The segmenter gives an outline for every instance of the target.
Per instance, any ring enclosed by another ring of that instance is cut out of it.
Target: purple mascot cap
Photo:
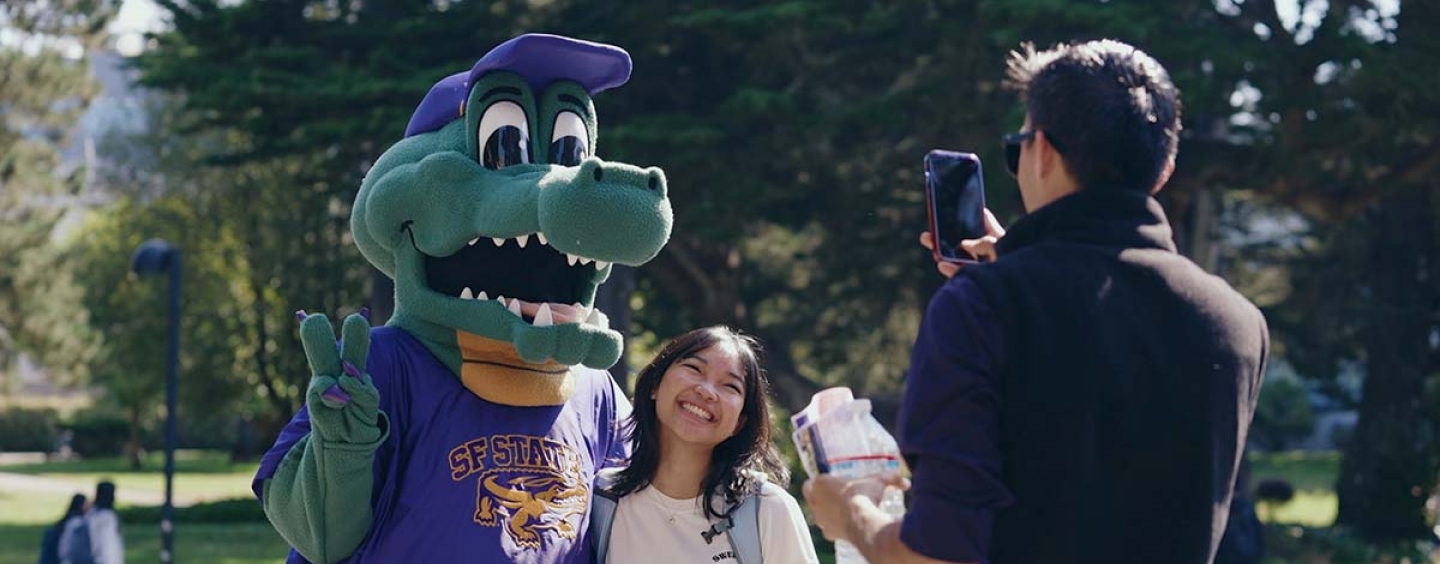
[[[512,71],[523,77],[535,92],[558,80],[574,80],[592,95],[624,84],[631,74],[632,62],[627,52],[616,46],[585,41],[550,34],[525,34],[509,40],[497,46],[477,61],[469,71],[448,76],[435,84],[413,114],[405,131],[407,137],[436,130],[461,116],[461,104],[467,99],[470,87],[483,75],[491,71]]]

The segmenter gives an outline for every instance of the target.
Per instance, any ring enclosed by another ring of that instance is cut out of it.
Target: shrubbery
[[[174,521],[178,523],[224,523],[265,522],[266,518],[259,502],[252,498],[244,498],[202,503],[191,506],[174,509]],[[161,520],[162,506],[123,507],[117,511],[122,522],[131,525],[146,523],[157,523]]]
[[[130,429],[128,419],[117,412],[101,409],[88,409],[77,412],[66,427],[74,432],[72,447],[81,457],[105,457],[121,455],[130,435]]]
[[[1265,564],[1300,564],[1317,563],[1340,564],[1418,564],[1435,561],[1432,557],[1434,543],[1430,541],[1398,542],[1382,545],[1368,543],[1343,528],[1331,527],[1320,528],[1291,525],[1269,524],[1266,528],[1266,539]]]
[[[98,406],[79,410],[63,419],[55,409],[16,408],[0,409],[0,452],[56,452],[63,432],[73,431],[71,446],[74,452],[86,458],[121,456],[131,435],[129,417],[112,407]],[[178,436],[178,448],[234,451],[239,437],[248,437],[251,454],[269,445],[256,438],[261,432],[251,424],[244,430],[237,415],[203,417],[182,412]],[[160,450],[164,447],[164,420],[162,416],[143,422],[140,432],[141,448],[151,451]]]
[[[60,431],[59,414],[53,409],[12,408],[0,411],[0,451],[51,451],[56,446]]]
[[[1317,418],[1303,385],[1296,381],[1284,379],[1273,379],[1265,382],[1260,393],[1251,431],[1251,437],[1257,446],[1276,451],[1284,450],[1292,444],[1305,439],[1313,432]]]

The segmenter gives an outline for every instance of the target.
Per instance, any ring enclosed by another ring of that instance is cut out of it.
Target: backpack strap
[[[701,533],[708,545],[719,533],[726,533],[733,553],[739,564],[763,564],[759,519],[759,511],[764,481],[760,490],[747,496],[721,519],[713,524],[710,529]]]
[[[763,557],[761,546],[759,515],[761,496],[758,492],[743,500],[740,506],[732,513],[733,523],[728,536],[731,546],[739,564],[763,564]]]
[[[605,564],[608,553],[608,549],[611,531],[615,515],[618,508],[619,496],[610,491],[614,485],[620,469],[610,468],[599,471],[596,477],[592,499],[589,534],[592,551],[592,561],[596,564]]]
[[[727,538],[739,564],[763,564],[763,557],[759,522],[760,500],[764,482],[760,491],[745,497],[737,507],[708,530],[701,533],[707,543],[720,533],[728,532]],[[592,499],[589,532],[592,555],[592,561],[596,564],[606,564],[610,536],[620,497],[611,491],[621,469],[610,468],[597,472]]]

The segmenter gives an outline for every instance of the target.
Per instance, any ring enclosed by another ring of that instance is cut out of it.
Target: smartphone
[[[959,247],[962,240],[982,238],[986,234],[983,216],[985,205],[981,162],[975,154],[942,150],[932,150],[924,158],[925,181],[930,228],[935,244],[933,251],[936,261],[959,263],[975,263],[980,261]]]

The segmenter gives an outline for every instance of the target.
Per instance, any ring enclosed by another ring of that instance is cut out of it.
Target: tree
[[[940,282],[914,238],[925,225],[919,165],[925,151],[946,146],[978,152],[987,163],[1001,163],[997,138],[1020,127],[1024,110],[1003,86],[1005,54],[1026,39],[1045,47],[1059,41],[1114,36],[1135,43],[1164,61],[1186,95],[1186,128],[1205,132],[1236,111],[1226,101],[1245,70],[1246,55],[1267,48],[1251,31],[1214,33],[1231,25],[1213,5],[1119,1],[1098,4],[1033,1],[987,2],[787,2],[730,3],[723,9],[704,2],[671,3],[614,14],[602,6],[574,4],[566,12],[567,31],[625,44],[636,58],[635,79],[601,112],[620,126],[606,129],[607,152],[628,161],[663,166],[672,184],[677,213],[676,234],[656,262],[637,271],[646,309],[636,313],[640,328],[666,336],[698,324],[729,323],[757,332],[769,346],[769,364],[783,405],[798,408],[819,386],[846,383],[871,396],[896,390],[924,301]],[[1229,155],[1202,151],[1195,136],[1182,141],[1182,171],[1164,193],[1183,246],[1195,256],[1210,254],[1214,214],[1195,213],[1228,187],[1209,185]],[[1012,180],[990,165],[987,200],[1002,218],[1013,219],[1021,211]]]
[[[1428,538],[1425,504],[1440,471],[1440,439],[1436,435],[1435,377],[1440,374],[1435,336],[1440,329],[1440,291],[1435,284],[1440,248],[1435,177],[1440,160],[1436,113],[1440,106],[1435,73],[1414,72],[1440,52],[1440,45],[1425,25],[1440,15],[1434,3],[1411,2],[1389,13],[1383,3],[1355,2],[1302,2],[1299,9],[1312,15],[1287,24],[1270,8],[1249,3],[1234,9],[1237,28],[1266,29],[1275,35],[1269,50],[1248,54],[1247,88],[1239,100],[1245,124],[1234,131],[1253,140],[1241,146],[1248,154],[1229,151],[1234,168],[1222,181],[1246,184],[1270,202],[1292,209],[1309,226],[1302,241],[1283,240],[1277,254],[1248,257],[1265,263],[1282,256],[1287,283],[1267,311],[1282,352],[1302,370],[1331,385],[1342,363],[1359,363],[1365,370],[1355,437],[1348,444],[1337,489],[1340,499],[1339,522],[1374,540]]]
[[[1163,195],[1183,249],[1203,265],[1224,268],[1264,304],[1276,330],[1276,352],[1295,356],[1306,372],[1332,381],[1342,360],[1363,360],[1367,370],[1358,436],[1347,455],[1341,487],[1341,520],[1374,539],[1424,534],[1423,505],[1436,476],[1434,418],[1440,302],[1436,280],[1436,109],[1437,75],[1420,71],[1440,50],[1423,24],[1437,19],[1436,5],[1408,3],[1399,13],[1372,1],[1300,2],[1295,20],[1283,20],[1272,2],[1165,3],[941,2],[885,4],[791,1],[714,8],[705,3],[668,3],[662,11],[628,10],[621,25],[599,7],[576,10],[580,30],[632,47],[640,73],[609,117],[626,124],[607,133],[628,161],[665,165],[675,188],[677,235],[655,264],[638,272],[649,308],[638,313],[641,326],[672,334],[687,325],[725,321],[757,330],[767,341],[785,405],[800,404],[811,385],[786,386],[797,381],[862,383],[895,378],[920,300],[934,284],[920,279],[926,265],[908,236],[922,226],[915,169],[923,150],[936,146],[973,147],[994,163],[989,137],[1019,124],[1014,102],[998,92],[1001,55],[1024,39],[1041,44],[1114,35],[1141,46],[1164,62],[1184,94],[1186,113],[1179,171]],[[1223,241],[1243,241],[1293,217],[1303,225],[1295,236],[1274,239],[1278,246],[1238,245],[1235,252],[1224,252]],[[1013,216],[1015,203],[991,176],[991,196],[1002,216]],[[1294,281],[1288,288],[1274,288],[1277,273]]]
[[[269,427],[278,428],[298,407],[308,371],[293,327],[296,308],[339,315],[364,304],[364,283],[372,274],[348,238],[348,212],[364,171],[399,134],[420,93],[437,78],[464,63],[460,38],[497,29],[487,12],[470,5],[460,6],[446,18],[432,17],[439,8],[408,2],[348,4],[329,9],[308,2],[286,1],[221,6],[218,2],[160,3],[172,13],[175,28],[159,37],[159,47],[138,61],[145,85],[182,95],[184,113],[177,117],[177,130],[188,138],[210,139],[191,158],[229,172],[232,177],[195,194],[203,206],[226,212],[217,219],[240,238],[239,257],[250,266],[242,287],[250,305],[243,333],[255,346],[244,370],[257,375],[259,395],[266,402]]]
[[[228,220],[235,211],[255,202],[237,199],[253,166],[223,169],[200,161],[205,149],[225,141],[214,135],[170,136],[178,117],[173,100],[148,92],[136,108],[143,127],[109,131],[97,145],[101,156],[93,173],[98,185],[117,200],[90,212],[82,228],[64,246],[62,270],[71,273],[86,290],[78,302],[89,315],[57,326],[57,331],[82,330],[98,336],[89,370],[92,383],[107,392],[102,400],[119,408],[127,416],[131,432],[126,451],[137,468],[143,432],[161,413],[166,314],[164,284],[137,280],[129,272],[130,255],[143,239],[164,238],[180,245],[185,253],[179,407],[186,429],[230,424],[237,411],[256,414],[255,398],[274,400],[264,380],[248,369],[265,356],[266,339],[253,338],[257,304],[263,305],[265,296],[252,293],[253,269],[243,249],[256,234],[237,232],[241,228]]]
[[[181,326],[180,403],[183,420],[195,421],[232,410],[248,382],[238,375],[236,339],[245,304],[232,292],[233,281],[246,265],[227,260],[235,255],[236,239],[181,197],[173,196],[142,204],[127,197],[96,211],[66,249],[67,266],[86,289],[81,302],[88,313],[88,324],[102,339],[90,368],[91,382],[106,391],[103,400],[123,410],[132,428],[125,450],[133,468],[140,468],[143,430],[163,412],[167,322],[167,284],[130,275],[130,257],[145,239],[162,238],[182,244],[184,259]]]
[[[277,2],[166,2],[176,26],[140,64],[148,85],[184,94],[190,132],[218,133],[225,141],[206,150],[217,166],[251,166],[224,192],[234,215],[225,219],[245,241],[261,349],[274,354],[255,364],[282,403],[293,409],[304,370],[287,312],[301,307],[332,312],[358,303],[368,270],[344,238],[346,216],[362,171],[394,139],[423,92],[439,77],[469,66],[484,50],[520,32],[539,29],[622,45],[633,54],[636,72],[628,85],[597,100],[603,121],[601,156],[666,169],[677,214],[674,239],[655,261],[635,271],[633,331],[642,347],[700,324],[729,323],[761,336],[782,405],[797,408],[818,387],[843,383],[882,397],[898,389],[923,303],[940,281],[913,239],[924,226],[919,167],[924,152],[935,146],[974,150],[988,163],[1001,162],[996,138],[1019,127],[1023,111],[1002,85],[1005,53],[1019,45],[1117,36],[1162,60],[1181,89],[1185,107],[1179,169],[1162,196],[1183,250],[1203,265],[1221,271],[1263,306],[1275,332],[1275,351],[1321,381],[1331,380],[1339,362],[1363,362],[1367,369],[1360,428],[1345,465],[1341,519],[1376,537],[1419,532],[1421,506],[1435,476],[1432,404],[1424,403],[1437,371],[1435,258],[1436,73],[1414,72],[1440,52],[1422,23],[1436,19],[1434,3],[1407,3],[1399,13],[1367,0],[1300,1],[1294,21],[1282,18],[1272,2],[1193,1],[905,0],[878,4],[856,0],[760,2],[630,1],[621,8],[598,2]],[[991,163],[987,177],[991,206],[1007,221],[1020,213],[1013,183]]]
[[[75,378],[89,347],[86,334],[55,335],[47,328],[57,321],[84,314],[68,307],[78,291],[62,272],[57,272],[52,235],[71,202],[85,191],[83,168],[63,165],[61,157],[74,124],[95,91],[83,54],[95,45],[114,10],[114,2],[103,0],[73,0],[53,1],[21,0],[0,5],[0,28],[11,38],[0,43],[0,367],[8,366],[17,352],[34,353],[45,365]]]

